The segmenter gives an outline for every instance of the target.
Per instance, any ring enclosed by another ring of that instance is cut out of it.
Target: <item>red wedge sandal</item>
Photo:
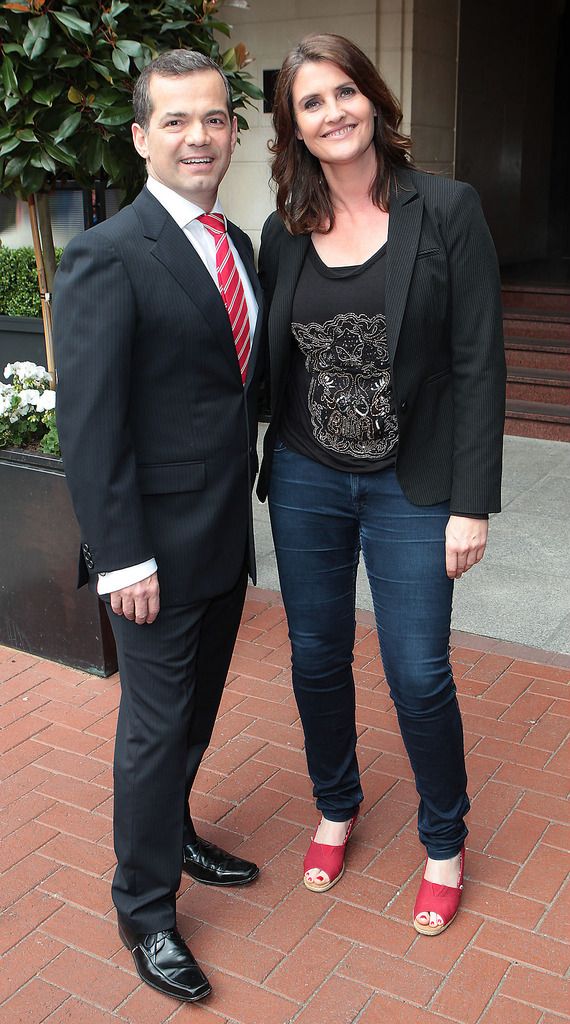
[[[423,876],[416,900],[413,913],[413,923],[416,931],[423,935],[434,936],[444,931],[453,921],[457,915],[462,894],[464,873],[465,851],[464,846],[460,852],[460,867],[458,883],[457,887],[451,887],[428,881]],[[437,914],[443,923],[432,926],[418,922],[417,917],[421,914],[427,914],[429,919],[430,912]]]
[[[304,859],[304,885],[312,892],[326,892],[339,881],[344,872],[344,862],[347,843],[356,822],[358,815],[358,811],[349,821],[344,841],[341,845],[332,846],[315,842],[313,837],[308,851]],[[329,881],[320,883],[307,879],[306,872],[314,869],[318,869],[328,876]]]

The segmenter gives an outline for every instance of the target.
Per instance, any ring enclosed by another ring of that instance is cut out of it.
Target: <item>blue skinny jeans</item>
[[[369,474],[337,472],[276,442],[269,494],[269,506],[280,580],[291,638],[293,687],[304,731],[307,761],[318,809],[328,820],[345,821],[353,815],[363,798],[356,752],[355,691],[352,668],[355,633],[355,602],[357,569],[361,548],[370,585],[384,670],[420,798],[418,817],[419,837],[433,859],[448,859],[458,853],[468,832],[463,819],[469,808],[462,725],[449,657],[450,626],[453,585],[445,573],[444,533],[449,515],[448,502],[426,507],[412,505],[402,493],[393,468]]]

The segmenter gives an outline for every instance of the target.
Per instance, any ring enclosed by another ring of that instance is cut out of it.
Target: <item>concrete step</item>
[[[507,363],[507,409],[505,431],[509,434],[549,439],[570,440],[570,285],[557,286],[534,283],[517,284],[506,281],[502,287],[506,359]]]
[[[507,398],[517,399],[534,402],[557,404],[570,407],[570,372],[528,367],[509,367],[507,375]]]
[[[562,312],[552,312],[547,314],[537,309],[516,307],[510,308],[506,307],[503,313],[504,330],[507,336],[530,337],[541,339],[570,339],[570,313]]]
[[[559,338],[545,339],[526,337],[519,337],[507,335],[505,339],[505,347],[507,366],[517,366],[541,368],[552,370],[570,371],[570,339]]]
[[[523,436],[553,440],[570,441],[570,407],[561,405],[528,401],[516,399],[508,399],[506,412],[505,433],[509,435]]]
[[[536,284],[511,284],[503,281],[502,288],[502,295],[504,308],[526,308],[544,312],[546,317],[551,312],[570,313],[570,285],[555,286]]]

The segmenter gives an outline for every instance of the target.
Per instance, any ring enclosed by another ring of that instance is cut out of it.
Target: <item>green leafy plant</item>
[[[56,268],[47,195],[58,180],[71,179],[88,188],[99,180],[122,189],[128,201],[139,191],[144,179],[144,166],[132,146],[130,129],[132,91],[139,72],[161,51],[180,47],[196,49],[216,59],[230,80],[235,107],[238,111],[263,97],[245,69],[251,58],[242,42],[222,52],[217,38],[231,35],[231,26],[219,18],[222,7],[248,7],[246,0],[135,0],[9,0],[0,3],[0,191],[28,200],[45,330],[48,367],[55,379],[51,341],[51,313],[49,300]],[[238,113],[239,128],[248,128],[246,119]]]
[[[12,249],[4,246],[0,246],[0,314],[11,316],[22,316],[41,317],[41,306],[35,256],[32,247],[24,247]],[[56,258],[58,264],[64,249],[57,248],[55,252]]]
[[[55,394],[50,388],[51,376],[44,368],[32,362],[23,361],[8,364],[4,371],[4,377],[12,382],[6,384],[0,383],[0,448],[7,447],[28,448],[59,456],[60,452],[55,416]]]
[[[250,59],[243,42],[222,52],[215,33],[230,36],[231,27],[218,17],[221,6],[248,6],[243,0],[203,0],[189,3],[184,0],[139,0],[135,3],[83,0],[12,0],[0,4],[0,46],[2,53],[0,100],[3,109],[0,129],[1,191],[10,191],[25,199],[31,194],[50,189],[55,179],[65,174],[87,188],[99,177],[124,190],[128,200],[140,189],[144,176],[144,167],[132,147],[130,128],[132,119],[131,96],[137,74],[161,51],[178,47],[196,49],[216,59],[229,78],[236,108],[242,108],[263,96],[244,69]],[[248,128],[246,120],[239,114],[240,129]]]

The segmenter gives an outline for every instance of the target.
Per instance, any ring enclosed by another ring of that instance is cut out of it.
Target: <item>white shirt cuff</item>
[[[101,595],[108,594],[132,585],[146,578],[157,571],[156,559],[152,558],[144,562],[127,568],[98,574],[97,592]]]

